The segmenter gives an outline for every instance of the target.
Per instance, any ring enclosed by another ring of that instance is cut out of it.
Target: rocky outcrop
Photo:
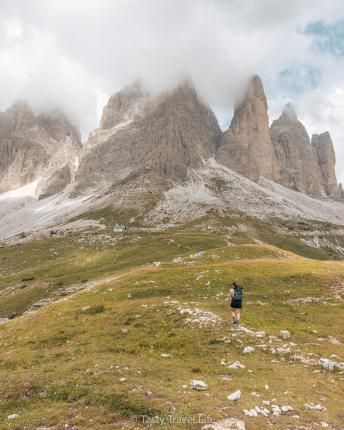
[[[236,171],[250,179],[256,181],[261,177],[271,179],[289,188],[315,196],[328,196],[339,199],[342,191],[338,189],[335,173],[335,155],[331,138],[328,132],[318,135],[313,135],[311,143],[305,127],[298,119],[294,107],[290,104],[286,105],[280,117],[274,121],[269,129],[268,107],[262,83],[258,76],[254,76],[250,81],[246,92],[242,100],[236,106],[230,128],[223,135],[216,156],[218,162]]]
[[[280,117],[272,122],[271,129],[271,139],[274,146],[276,161],[276,172],[275,181],[289,188],[315,196],[319,196],[326,195],[326,190],[324,184],[323,175],[318,162],[317,152],[310,142],[306,129],[298,119],[295,111],[292,105],[288,103],[285,107]]]
[[[339,183],[337,187],[337,189],[335,197],[339,200],[344,200],[344,190],[342,184],[343,183]]]
[[[222,164],[236,171],[252,180],[257,180],[262,176],[267,178],[274,179],[275,173],[274,151],[270,136],[267,102],[260,76],[254,76],[250,81],[246,92],[243,99],[235,106],[234,115],[230,128],[223,135],[220,146],[217,152],[217,160]]]
[[[7,191],[38,180],[38,193],[44,195],[59,192],[70,182],[75,173],[77,168],[79,152],[81,148],[79,133],[68,121],[64,115],[58,111],[36,115],[25,103],[19,102],[11,106],[7,111],[0,113],[0,192]]]
[[[329,132],[312,136],[312,144],[305,128],[299,120],[292,105],[287,104],[281,115],[269,128],[268,107],[262,83],[258,76],[253,76],[250,80],[243,98],[236,106],[230,128],[222,134],[213,112],[198,96],[192,82],[186,81],[174,89],[157,95],[150,94],[139,81],[114,94],[109,100],[103,111],[100,127],[91,133],[86,144],[81,148],[79,133],[60,111],[36,115],[25,103],[16,103],[5,112],[0,113],[0,193],[36,181],[36,193],[43,197],[57,193],[65,189],[68,184],[73,183],[69,188],[74,196],[92,188],[108,190],[115,199],[121,196],[120,204],[125,207],[134,201],[142,206],[148,192],[156,197],[173,183],[187,181],[191,177],[196,180],[199,174],[194,170],[206,165],[206,160],[215,155],[216,161],[252,180],[268,184],[267,178],[292,189],[318,197],[327,196],[337,199],[344,199],[343,189],[337,185],[335,173],[335,155]]]
[[[317,155],[318,161],[322,174],[324,187],[328,196],[336,197],[338,189],[336,176],[335,171],[335,165],[336,161],[335,152],[329,131],[321,134],[313,134],[311,142],[315,150]]]
[[[124,89],[111,96],[107,104],[104,108],[100,126],[102,130],[113,128],[121,124],[123,125],[141,118],[145,110],[146,105],[149,101],[149,96],[148,92],[144,90],[140,81],[136,81],[134,84],[126,86]]]
[[[191,82],[185,82],[172,91],[155,96],[148,95],[137,83],[112,96],[104,110],[100,128],[91,134],[82,158],[77,178],[78,188],[121,183],[129,178],[140,177],[149,177],[158,182],[186,180],[189,168],[196,168],[201,166],[204,160],[210,157],[214,152],[220,138],[221,134],[216,118],[210,109],[198,96]]]

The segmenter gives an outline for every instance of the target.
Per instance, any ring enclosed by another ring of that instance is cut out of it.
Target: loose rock
[[[236,361],[232,363],[228,366],[228,368],[233,369],[241,369],[245,368],[245,365],[244,365],[238,361]]]
[[[243,410],[243,412],[244,412],[246,416],[257,417],[258,415],[257,411],[255,409],[251,409],[249,410]]]
[[[290,339],[291,336],[289,331],[287,330],[283,330],[281,331],[280,332],[280,337],[285,340],[288,339]]]
[[[282,405],[280,408],[282,412],[286,413],[287,412],[292,411],[294,410],[292,406],[288,405]]]
[[[241,395],[241,391],[240,390],[236,390],[236,391],[230,394],[227,398],[227,399],[231,401],[235,401],[239,399],[240,399]]]
[[[208,424],[202,427],[202,430],[246,430],[245,423],[242,421],[235,418],[226,418],[226,419],[210,424]]]
[[[321,405],[321,404],[308,403],[304,405],[306,409],[307,408],[313,410],[325,411],[326,409],[326,407]]]
[[[208,389],[208,387],[206,383],[204,381],[200,380],[192,380],[190,383],[192,389],[199,391],[204,391]]]
[[[344,369],[344,363],[342,363],[330,360],[325,358],[321,358],[319,361],[319,365],[325,369],[329,371],[335,371],[333,370],[343,371]]]

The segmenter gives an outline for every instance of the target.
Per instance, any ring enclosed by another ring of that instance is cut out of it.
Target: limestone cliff
[[[336,196],[338,187],[337,182],[335,171],[335,165],[336,161],[335,152],[329,131],[321,134],[313,134],[311,142],[315,150],[317,155],[318,161],[322,174],[324,187],[328,196],[334,197]]]
[[[326,189],[325,189],[316,151],[310,142],[308,134],[304,126],[298,119],[295,111],[292,105],[288,104],[285,107],[281,115],[278,119],[273,121],[270,129],[272,142],[274,146],[276,159],[276,174],[275,181],[285,186],[311,195],[318,196],[326,195]]]
[[[0,192],[7,191],[27,184],[36,180],[39,182],[37,190],[39,194],[55,193],[60,191],[69,183],[77,168],[78,156],[81,147],[79,133],[68,121],[64,115],[58,111],[36,115],[25,103],[19,102],[11,106],[7,111],[0,113]],[[59,178],[57,182],[57,171]]]
[[[257,180],[262,176],[267,178],[274,179],[275,174],[274,151],[270,136],[267,102],[262,82],[259,76],[254,76],[250,81],[246,92],[242,100],[235,106],[234,115],[230,127],[223,135],[220,146],[217,152],[217,158],[219,162],[247,177],[252,180]]]
[[[199,98],[193,85],[189,82],[185,82],[172,90],[156,96],[149,95],[136,84],[111,97],[108,104],[104,109],[100,128],[91,134],[82,158],[77,178],[79,188],[103,184],[114,184],[122,181],[129,177],[150,177],[155,181],[175,181],[186,179],[189,168],[197,168],[214,153],[221,134],[216,118],[208,106]]]

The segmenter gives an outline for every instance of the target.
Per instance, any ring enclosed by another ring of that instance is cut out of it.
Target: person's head
[[[235,280],[233,283],[233,287],[235,288],[239,287],[239,285]]]

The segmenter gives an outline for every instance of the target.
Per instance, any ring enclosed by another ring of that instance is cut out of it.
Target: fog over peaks
[[[122,87],[140,78],[151,92],[173,87],[180,80],[190,77],[201,95],[211,105],[224,128],[230,123],[233,103],[243,89],[244,84],[252,74],[260,74],[267,93],[271,120],[278,117],[286,102],[290,101],[296,106],[298,114],[312,132],[330,131],[337,149],[339,177],[344,170],[343,127],[339,123],[344,121],[344,101],[338,101],[344,91],[343,59],[314,51],[315,37],[305,31],[310,23],[322,21],[329,25],[344,18],[342,1],[332,0],[326,2],[306,0],[285,2],[269,0],[256,1],[188,0],[97,0],[52,0],[48,2],[44,0],[3,0],[0,22],[0,109],[5,110],[16,98],[25,99],[36,109],[63,108],[74,122],[79,123],[84,140],[90,131],[98,126],[103,107],[111,94]],[[315,86],[309,85],[309,77],[305,70],[319,70],[321,78]]]

